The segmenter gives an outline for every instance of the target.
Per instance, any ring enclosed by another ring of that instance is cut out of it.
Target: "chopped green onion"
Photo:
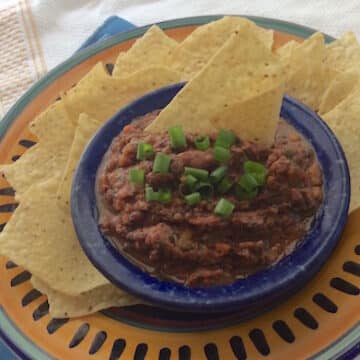
[[[195,192],[195,193],[190,194],[186,196],[185,197],[185,201],[187,204],[192,206],[198,204],[200,202],[201,198],[201,196],[199,192]]]
[[[227,163],[229,160],[231,156],[231,154],[229,150],[223,147],[219,146],[215,146],[214,151],[214,159],[220,162],[221,163]]]
[[[172,195],[170,191],[168,190],[160,190],[158,191],[159,197],[158,201],[162,203],[167,203],[171,201],[172,197]]]
[[[217,187],[217,191],[221,194],[224,194],[230,190],[230,189],[233,185],[233,183],[229,177],[224,177],[220,183],[219,183]]]
[[[244,168],[245,172],[250,174],[254,177],[257,182],[259,186],[261,186],[265,184],[266,176],[267,171],[265,166],[261,163],[248,160],[244,162]]]
[[[172,197],[171,192],[167,190],[164,190],[154,191],[152,187],[148,186],[146,186],[145,193],[145,199],[150,202],[153,201],[161,202],[163,203],[167,203],[171,201]]]
[[[256,197],[258,193],[258,188],[255,188],[253,191],[249,192],[246,191],[238,184],[235,189],[235,193],[237,197],[241,200],[250,200]]]
[[[166,155],[162,153],[157,153],[153,164],[153,171],[156,173],[168,173],[171,160],[170,156]]]
[[[172,149],[174,150],[178,150],[186,148],[187,144],[186,139],[186,137],[180,125],[169,128],[168,131],[169,135]]]
[[[145,197],[146,201],[158,201],[159,199],[159,193],[153,190],[153,188],[149,186],[146,186],[145,191]]]
[[[246,160],[244,163],[244,168],[245,172],[250,173],[265,173],[266,171],[266,167],[261,163],[249,160]]]
[[[208,180],[208,178],[209,174],[207,170],[196,168],[189,167],[185,167],[185,175],[190,175],[196,178],[197,179],[204,181]]]
[[[210,142],[209,137],[205,135],[206,136],[199,136],[195,138],[195,145],[198,150],[202,150],[203,151],[207,150],[210,146]]]
[[[128,174],[129,176],[129,181],[132,183],[140,185],[144,184],[145,175],[144,170],[140,169],[133,168],[131,169],[130,169]]]
[[[179,187],[179,192],[184,196],[191,193],[195,191],[196,184],[198,183],[198,179],[191,175],[185,175],[181,180],[182,182]]]
[[[201,198],[206,199],[212,197],[214,193],[214,190],[213,185],[207,182],[199,182],[196,187],[196,191],[200,193],[201,197]]]
[[[139,143],[137,147],[137,154],[136,156],[137,160],[151,159],[154,155],[153,146],[152,144],[144,143]]]
[[[238,182],[238,183],[245,191],[249,193],[253,191],[253,190],[257,188],[258,184],[255,178],[250,174],[245,174],[241,176]]]
[[[218,146],[228,149],[235,143],[236,137],[233,131],[229,130],[221,129],[218,134],[215,143],[215,147]]]
[[[199,180],[195,177],[191,175],[186,175],[185,178],[185,182],[184,180],[185,185],[187,185],[191,191],[192,190],[194,189],[196,184],[198,181]]]
[[[214,184],[218,183],[223,179],[227,172],[227,167],[225,166],[221,166],[211,172],[210,177],[210,182]]]
[[[229,217],[232,213],[235,207],[231,202],[223,198],[221,198],[218,202],[215,208],[214,212],[218,215],[225,218]]]
[[[258,186],[263,186],[265,184],[266,180],[266,172],[264,173],[251,173],[251,174],[255,179],[257,182]]]

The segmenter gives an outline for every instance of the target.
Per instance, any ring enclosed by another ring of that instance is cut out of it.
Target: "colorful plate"
[[[0,274],[2,278],[0,285],[0,329],[2,338],[23,358],[44,359],[54,358],[65,359],[73,358],[90,359],[167,359],[171,358],[188,359],[237,359],[269,357],[279,359],[298,359],[315,357],[325,359],[343,356],[353,359],[360,350],[356,345],[359,340],[360,327],[359,320],[359,298],[360,214],[359,209],[351,215],[344,235],[335,252],[314,279],[303,289],[286,302],[267,313],[252,320],[221,329],[196,332],[190,329],[210,327],[216,322],[225,320],[213,316],[198,318],[188,318],[181,314],[143,306],[114,309],[77,319],[52,319],[49,315],[46,297],[33,289],[29,281],[31,274],[4,258],[0,258]],[[0,162],[14,162],[36,139],[26,130],[28,122],[55,100],[59,92],[67,89],[76,82],[99,60],[112,64],[120,50],[127,50],[136,38],[144,33],[148,27],[143,27],[116,36],[91,46],[77,54],[53,70],[29,90],[8,113],[0,124]],[[314,30],[296,25],[271,19],[253,18],[259,25],[275,29],[276,47],[293,38],[300,40],[310,35]],[[160,24],[171,37],[181,40],[197,26],[218,18],[206,16],[169,21]],[[6,180],[0,179],[0,223],[2,228],[16,207],[12,190]]]

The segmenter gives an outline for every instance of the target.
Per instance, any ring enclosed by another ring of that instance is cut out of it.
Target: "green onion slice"
[[[133,169],[130,169],[128,174],[130,182],[135,184],[142,185],[144,184],[145,174],[144,170],[135,168],[131,168]]]
[[[214,154],[214,159],[219,162],[222,163],[227,163],[229,160],[231,156],[230,150],[220,146],[215,146],[213,154]]]
[[[211,172],[210,177],[210,182],[214,184],[218,183],[223,179],[227,172],[227,167],[225,166],[221,166]]]
[[[255,198],[258,194],[258,188],[255,188],[253,191],[249,192],[246,191],[238,184],[235,189],[235,193],[237,197],[241,200],[250,200]]]
[[[213,196],[214,192],[214,190],[213,185],[208,182],[199,182],[196,186],[196,191],[200,193],[202,199],[207,199]]]
[[[158,191],[159,197],[158,201],[162,203],[169,203],[172,199],[172,195],[170,191],[168,190],[162,190],[162,189]]]
[[[145,191],[145,197],[146,201],[158,201],[159,199],[159,193],[153,190],[153,188],[149,186],[146,186]]]
[[[173,150],[180,150],[186,148],[187,144],[186,137],[183,131],[182,126],[178,125],[168,129],[168,132],[170,139],[171,146]]]
[[[185,180],[184,182],[188,187],[191,191],[192,190],[194,189],[196,184],[198,181],[199,180],[195,177],[191,175],[187,175],[185,176]]]
[[[245,191],[249,193],[256,189],[258,185],[258,184],[255,178],[250,174],[249,174],[245,173],[247,174],[242,175],[239,180],[238,183]]]
[[[244,168],[245,172],[250,174],[254,177],[260,187],[261,186],[265,184],[265,183],[267,171],[266,167],[262,164],[258,162],[248,160],[244,162]]]
[[[263,186],[266,182],[266,173],[251,173],[251,174],[257,182],[258,186]]]
[[[152,144],[144,143],[139,143],[137,147],[137,153],[136,157],[138,161],[139,160],[152,159],[154,155],[153,145]]]
[[[208,179],[209,174],[207,170],[196,168],[189,167],[185,167],[185,175],[190,175],[194,177],[199,180],[205,181],[209,180]]]
[[[168,190],[164,190],[162,189],[158,191],[154,191],[152,187],[148,186],[146,186],[145,191],[145,199],[150,202],[153,201],[155,201],[163,203],[167,203],[171,201],[172,197],[172,195],[170,191]]]
[[[153,164],[153,171],[156,173],[168,173],[170,165],[171,160],[170,156],[166,155],[162,153],[157,153]]]
[[[195,138],[195,145],[198,150],[202,150],[203,151],[207,150],[210,146],[210,142],[209,137],[205,135],[206,136],[199,136]]]
[[[182,182],[179,187],[179,192],[184,196],[191,193],[195,191],[196,184],[198,183],[198,179],[191,175],[187,175],[183,177],[182,178],[181,180]]]
[[[233,131],[229,130],[221,129],[218,134],[215,142],[215,146],[220,146],[224,148],[228,149],[235,143],[236,137],[236,136]]]
[[[215,208],[214,212],[218,215],[225,218],[230,217],[235,207],[231,202],[223,198],[221,198],[218,202]]]
[[[227,193],[231,188],[233,185],[233,183],[229,177],[226,177],[218,184],[217,189],[218,193],[223,194]]]
[[[244,168],[245,172],[250,173],[266,173],[266,167],[261,163],[249,160],[246,160],[244,163]]]
[[[199,203],[201,199],[201,196],[199,192],[195,192],[183,197],[185,198],[185,202],[189,205],[193,206]]]

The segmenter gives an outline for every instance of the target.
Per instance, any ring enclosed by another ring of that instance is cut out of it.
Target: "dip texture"
[[[197,144],[199,134],[185,133],[186,147],[174,150],[168,132],[148,133],[143,130],[158,115],[158,110],[137,119],[115,138],[103,160],[97,175],[97,197],[99,213],[99,223],[102,231],[119,251],[142,268],[157,277],[179,282],[191,287],[204,287],[231,283],[238,278],[247,276],[273,264],[290,251],[305,234],[323,198],[322,173],[312,147],[286,122],[280,120],[274,145],[266,148],[255,142],[242,141],[238,137],[229,148],[230,156],[225,165],[214,158],[214,147],[218,134],[209,135],[210,145],[206,150],[199,150]],[[214,185],[214,191],[193,204],[184,200],[185,167],[206,170],[210,175],[221,166],[226,166],[226,178],[231,186],[224,193],[219,186],[220,182]],[[238,181],[244,174],[244,164],[249,161],[263,166],[266,170],[264,181],[248,199],[237,192]],[[164,189],[172,195],[165,201],[148,201],[145,190],[148,186],[155,192]],[[167,172],[154,171],[154,158],[159,152],[171,159]],[[152,144],[153,156],[142,160],[137,159],[139,143]],[[215,210],[221,199],[228,201],[234,208],[229,216],[220,216]],[[132,168],[144,174],[143,184],[133,182],[130,175]]]

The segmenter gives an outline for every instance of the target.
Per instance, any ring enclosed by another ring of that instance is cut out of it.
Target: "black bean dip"
[[[97,191],[100,228],[122,254],[145,270],[160,278],[182,283],[190,287],[203,287],[227,284],[274,264],[302,239],[323,199],[322,172],[312,147],[285,121],[280,120],[274,145],[268,148],[251,141],[241,141],[238,137],[230,149],[231,157],[227,164],[228,177],[235,181],[244,173],[244,162],[250,160],[266,166],[266,180],[253,199],[239,199],[232,190],[224,194],[216,194],[193,205],[186,203],[179,187],[184,175],[184,168],[189,167],[214,171],[219,165],[213,155],[213,149],[198,150],[195,145],[196,134],[185,133],[187,145],[182,151],[173,151],[167,132],[155,134],[144,132],[144,128],[157,116],[158,110],[137,119],[115,137],[104,159],[97,175]],[[146,201],[144,186],[129,182],[129,172],[133,167],[144,171],[144,182],[154,190],[165,188],[171,191],[171,201],[165,203]],[[137,160],[138,143],[152,143],[154,153],[166,153],[171,159],[168,173],[157,173],[153,171],[154,159]],[[231,216],[225,218],[217,215],[213,210],[221,197],[230,201],[234,208]],[[217,133],[209,136],[211,145],[215,141]]]

